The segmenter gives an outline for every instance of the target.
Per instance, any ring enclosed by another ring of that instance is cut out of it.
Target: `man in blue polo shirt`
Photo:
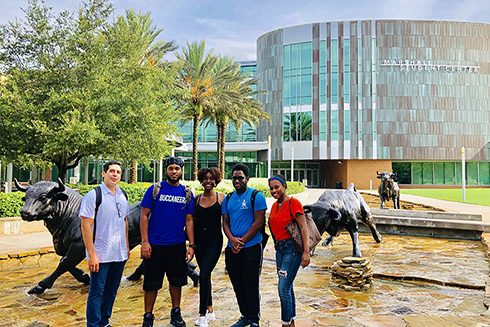
[[[161,182],[159,192],[155,202],[153,198],[154,185],[150,186],[146,192],[141,203],[142,210],[140,221],[140,228],[142,241],[141,252],[143,257],[145,270],[143,287],[145,312],[143,322],[143,327],[152,327],[154,319],[153,310],[158,291],[162,286],[164,275],[167,275],[172,306],[170,323],[177,327],[187,326],[182,318],[180,309],[181,295],[181,287],[187,284],[187,264],[194,257],[194,233],[193,214],[194,208],[193,195],[187,205],[185,187],[179,183],[183,170],[184,161],[176,157],[168,157],[165,162],[167,181]],[[186,248],[185,232],[189,240],[189,249]]]
[[[249,175],[249,168],[242,164],[236,164],[232,170],[232,179],[235,190],[231,196],[224,199],[222,204],[223,222],[223,229],[229,241],[225,253],[225,261],[227,270],[235,292],[240,311],[242,316],[232,327],[242,327],[247,326],[258,327],[260,318],[260,301],[259,288],[260,270],[262,258],[262,237],[260,230],[264,223],[267,206],[264,195],[260,192],[256,194],[253,207],[251,198],[254,189],[248,187]]]

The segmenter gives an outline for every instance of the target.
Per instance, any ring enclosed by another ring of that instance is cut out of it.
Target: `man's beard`
[[[182,177],[182,175],[179,175],[176,180],[171,179],[171,177],[167,174],[166,173],[167,181],[168,183],[173,184],[177,184],[180,180]]]

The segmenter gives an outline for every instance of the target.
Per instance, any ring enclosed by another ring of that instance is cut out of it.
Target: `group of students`
[[[194,198],[179,181],[182,177],[184,161],[176,157],[168,157],[165,162],[166,181],[150,186],[145,193],[141,205],[140,229],[142,242],[141,249],[144,265],[144,306],[143,327],[152,327],[155,319],[153,310],[158,291],[162,286],[165,273],[168,281],[172,307],[170,314],[170,323],[176,327],[186,327],[180,311],[181,287],[187,284],[187,265],[195,256],[200,270],[199,317],[195,322],[196,326],[205,327],[216,318],[213,308],[211,274],[221,255],[223,243],[223,231],[228,240],[225,252],[225,265],[237,299],[241,316],[232,327],[259,327],[260,313],[260,301],[259,286],[263,249],[261,228],[265,225],[266,200],[262,193],[248,187],[249,168],[241,163],[232,168],[232,180],[235,191],[228,195],[216,192],[215,188],[221,181],[220,171],[216,168],[201,168],[198,172],[198,178],[205,191]],[[129,207],[126,193],[117,185],[122,176],[122,164],[117,161],[109,161],[103,166],[102,203],[97,207],[95,190],[91,191],[84,196],[80,209],[82,231],[91,278],[86,311],[87,327],[111,327],[109,320],[125,264],[130,255],[127,218]],[[284,176],[278,175],[269,179],[270,194],[277,200],[272,206],[269,219],[269,227],[274,239],[278,277],[278,288],[281,305],[281,320],[283,326],[293,326],[296,315],[293,282],[300,266],[307,267],[310,261],[309,252],[300,253],[285,228],[294,218],[300,227],[305,249],[309,249],[305,216],[300,201],[285,194],[287,186]]]

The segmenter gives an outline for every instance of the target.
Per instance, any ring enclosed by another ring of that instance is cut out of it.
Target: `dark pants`
[[[205,315],[208,306],[212,306],[212,293],[211,274],[217,263],[221,253],[222,245],[199,245],[198,243],[195,253],[196,259],[199,266],[199,280],[200,286],[199,293],[200,297],[199,314]]]
[[[87,326],[90,327],[97,327],[109,325],[109,319],[111,316],[113,306],[120,283],[126,261],[121,262],[99,263],[99,272],[91,272],[90,284],[86,310]]]
[[[253,322],[259,322],[260,316],[260,300],[259,289],[260,269],[262,258],[262,248],[260,243],[247,248],[242,248],[239,253],[234,254],[229,246],[225,251],[225,257],[226,267],[235,292],[241,315]]]

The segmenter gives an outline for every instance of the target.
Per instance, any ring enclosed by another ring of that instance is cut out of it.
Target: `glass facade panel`
[[[326,128],[327,130],[326,117],[327,119],[326,111],[320,111],[320,122],[319,126],[320,130],[320,140],[322,141],[326,141]]]
[[[422,165],[422,163],[420,162],[413,162],[412,165],[412,184],[416,185],[420,185],[423,184]]]
[[[478,185],[478,167],[477,162],[466,162],[466,181],[467,185]]]
[[[336,110],[332,110],[331,113],[331,140],[338,140],[338,111]]]
[[[431,162],[423,162],[422,165],[422,184],[433,184],[433,163]]]
[[[490,185],[490,162],[479,162],[479,179],[480,185]]]
[[[338,40],[332,40],[331,43],[331,102],[333,103],[337,103],[338,101]]]
[[[444,170],[445,184],[448,185],[454,185],[455,183],[455,163],[453,162],[445,162],[444,165]]]
[[[462,166],[461,162],[455,162],[455,170],[456,174],[455,183],[457,185],[462,185]]]
[[[311,112],[305,112],[301,113],[301,140],[304,141],[311,141],[312,137],[312,116]]]
[[[400,184],[411,184],[411,163],[409,162],[393,162],[392,165],[392,171],[397,174],[398,182]]]
[[[438,184],[441,185],[445,184],[445,175],[444,177],[445,172],[444,167],[444,163],[442,162],[435,162],[434,165],[434,184]]]

